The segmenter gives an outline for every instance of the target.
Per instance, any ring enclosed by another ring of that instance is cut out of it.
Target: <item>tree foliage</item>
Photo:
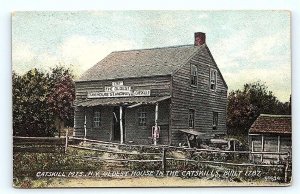
[[[72,105],[74,98],[74,90],[73,77],[69,70],[61,67],[55,67],[51,73],[44,73],[34,68],[23,75],[19,75],[14,72],[12,76],[13,88],[13,134],[20,136],[53,136],[55,131],[55,116],[58,114],[63,115],[62,120],[70,120],[72,112]],[[61,113],[57,113],[59,108]],[[62,75],[58,74],[62,72],[64,73]],[[49,100],[52,99],[57,102]]]
[[[70,73],[68,69],[65,69],[61,67],[58,67],[54,69],[53,68],[51,78],[51,82],[52,88],[51,86],[50,94],[47,99],[48,105],[49,103],[49,108],[54,115],[55,119],[55,123],[56,127],[59,131],[59,137],[60,135],[61,127],[62,129],[65,125],[68,126],[73,127],[73,120],[74,122],[73,115],[74,110],[73,107],[73,102],[75,98],[75,85],[74,83],[72,74]]]
[[[252,124],[260,114],[290,114],[290,103],[287,102],[285,103],[280,102],[268,88],[264,83],[258,82],[253,82],[255,83],[245,84],[242,90],[236,90],[230,92],[228,98],[227,121],[228,133],[231,135],[247,135],[249,129]]]
[[[32,69],[22,76],[20,76],[13,72],[13,123],[14,135],[27,136],[33,135],[36,136],[50,136],[53,132],[53,126],[51,125],[52,117],[51,112],[48,112],[47,97],[49,94],[49,75],[41,72],[36,69]]]

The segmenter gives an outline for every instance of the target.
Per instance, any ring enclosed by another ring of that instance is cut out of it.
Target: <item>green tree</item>
[[[242,90],[237,90],[229,92],[228,100],[227,119],[227,123],[228,131],[229,135],[240,135],[244,136],[248,134],[248,130],[252,124],[260,114],[290,114],[289,102],[285,103],[280,102],[268,88],[264,83],[258,82],[253,82],[255,83],[245,84]]]
[[[19,136],[55,136],[55,130],[60,131],[65,125],[71,127],[73,126],[73,109],[72,105],[75,97],[75,89],[73,80],[73,76],[69,69],[62,67],[57,67],[52,69],[51,73],[44,73],[36,69],[32,69],[22,76],[13,72],[12,76],[13,88],[13,134]]]
[[[48,110],[47,99],[49,92],[50,85],[49,84],[49,75],[39,71],[36,69],[32,69],[22,76],[20,76],[13,72],[12,80],[13,78],[13,134],[21,136],[52,136],[54,133],[54,129],[52,124],[53,116]]]

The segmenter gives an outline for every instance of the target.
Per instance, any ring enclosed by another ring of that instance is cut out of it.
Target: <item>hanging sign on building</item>
[[[112,86],[106,86],[104,89],[104,91],[89,91],[87,95],[88,98],[99,98],[118,97],[125,97],[136,96],[134,97],[141,96],[150,96],[150,90],[132,90],[134,89],[130,86],[125,86],[123,85],[123,81],[119,81],[117,82],[112,82]]]

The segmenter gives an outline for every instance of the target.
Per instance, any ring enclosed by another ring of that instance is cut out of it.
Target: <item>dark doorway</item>
[[[120,135],[121,137],[120,132],[120,107],[118,106],[116,107],[114,107],[113,112],[113,140],[116,141],[120,141]],[[124,134],[125,136],[125,118],[124,120],[125,112],[123,107],[122,115],[123,129],[123,135],[125,138]]]

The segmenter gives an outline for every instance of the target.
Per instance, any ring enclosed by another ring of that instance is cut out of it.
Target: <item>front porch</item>
[[[123,144],[150,144],[154,145],[159,144],[169,144],[169,118],[170,96],[165,96],[163,97],[131,97],[94,99],[81,102],[76,105],[75,116],[77,117],[75,125],[75,136],[80,137],[120,143]]]

